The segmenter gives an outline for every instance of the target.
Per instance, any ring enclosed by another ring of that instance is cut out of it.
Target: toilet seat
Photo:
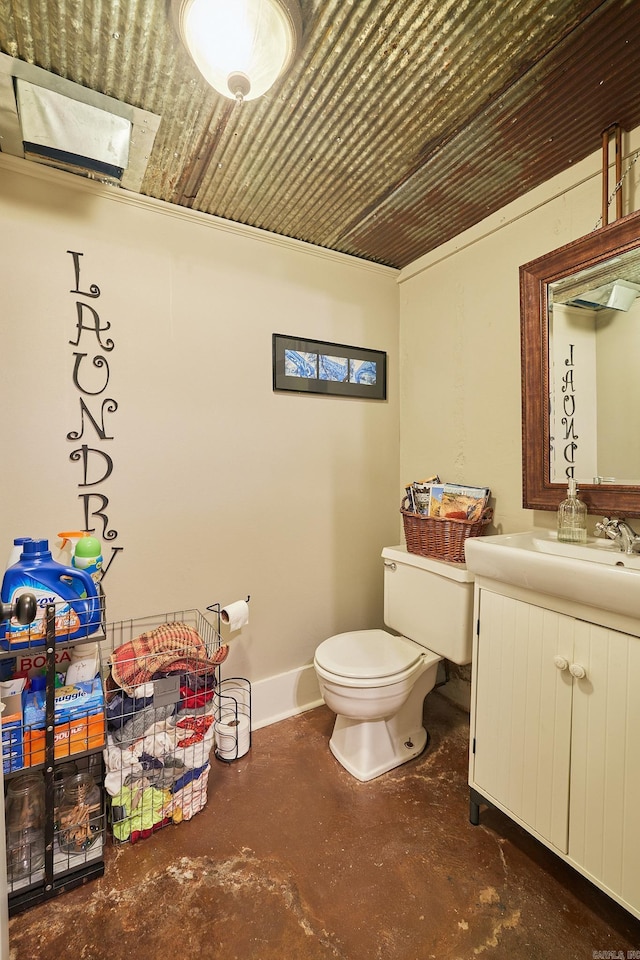
[[[368,681],[396,677],[415,667],[424,657],[426,650],[405,637],[390,634],[382,629],[347,632],[332,636],[321,643],[315,651],[315,662],[322,670],[339,677]]]

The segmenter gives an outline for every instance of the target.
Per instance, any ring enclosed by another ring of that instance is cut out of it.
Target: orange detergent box
[[[54,730],[54,754],[56,759],[70,755],[101,747],[105,742],[105,714],[101,712],[55,725]],[[24,753],[24,766],[31,766],[45,762],[45,731],[41,729],[33,729],[25,728],[23,745]]]

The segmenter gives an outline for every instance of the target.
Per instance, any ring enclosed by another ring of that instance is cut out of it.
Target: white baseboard
[[[251,701],[252,729],[255,730],[305,712],[323,704],[314,667],[310,664],[251,684]],[[438,692],[468,711],[470,707],[470,685],[452,677],[449,682],[438,688]]]
[[[251,727],[255,730],[319,706],[324,702],[321,696],[313,663],[251,684],[251,708],[252,720]]]

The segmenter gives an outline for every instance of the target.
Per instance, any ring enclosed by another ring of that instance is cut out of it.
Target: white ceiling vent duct
[[[119,184],[128,163],[132,124],[129,120],[88,104],[73,99],[16,77],[16,93],[25,157],[59,168],[105,182]]]
[[[140,193],[161,117],[92,90],[35,66],[0,53],[0,152],[24,158]]]
[[[594,310],[611,309],[626,312],[630,309],[640,293],[640,285],[619,278],[613,282],[582,293],[565,302],[570,306],[580,307]]]

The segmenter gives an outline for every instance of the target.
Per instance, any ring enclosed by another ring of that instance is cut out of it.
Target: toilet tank
[[[390,628],[456,664],[466,664],[471,662],[474,575],[462,564],[451,563],[409,553],[404,546],[384,547],[382,554],[384,565],[384,623]]]

